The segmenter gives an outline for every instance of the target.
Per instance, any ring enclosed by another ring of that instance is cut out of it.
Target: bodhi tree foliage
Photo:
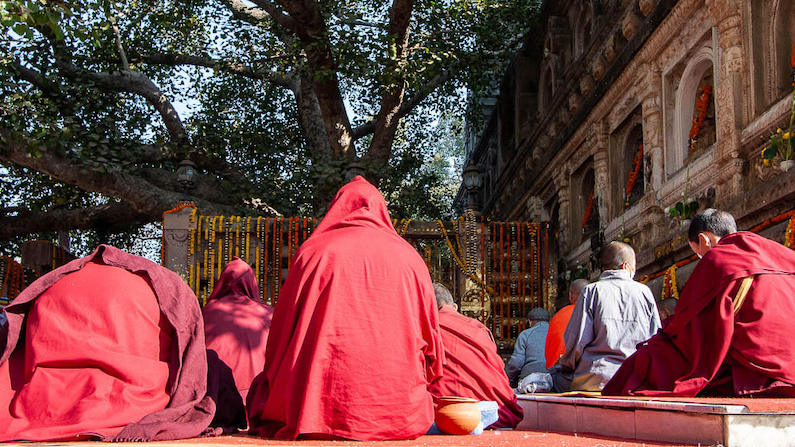
[[[159,221],[162,212],[187,199],[196,203],[203,214],[320,215],[353,167],[380,186],[398,217],[439,217],[448,212],[456,187],[449,179],[450,141],[460,141],[465,92],[488,90],[516,50],[538,8],[536,0],[186,0],[93,1],[21,0],[0,3],[0,240],[38,233],[90,228],[131,234],[143,223]],[[200,174],[193,188],[183,191],[174,174],[181,159],[195,162]]]

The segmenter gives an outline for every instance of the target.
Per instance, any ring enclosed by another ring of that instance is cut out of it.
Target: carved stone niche
[[[549,221],[550,219],[549,215],[543,205],[543,201],[540,197],[536,196],[530,196],[526,202],[528,219],[532,222],[540,222]]]
[[[604,56],[608,63],[614,62],[617,56],[617,44],[615,35],[611,35],[608,39],[605,46],[604,51]]]
[[[594,81],[590,74],[586,74],[580,80],[579,84],[580,90],[583,96],[588,96],[592,92],[594,85]]]
[[[649,15],[657,4],[659,0],[639,0],[639,6],[640,10],[644,17],[648,17]]]
[[[568,109],[571,115],[575,115],[580,110],[582,99],[579,94],[575,92],[570,95],[568,99]]]
[[[591,73],[594,79],[597,80],[601,79],[604,75],[606,71],[607,65],[602,55],[600,53],[595,59],[592,65],[591,69]]]
[[[622,34],[627,40],[631,40],[635,36],[641,25],[641,21],[639,17],[633,12],[629,11],[623,20],[622,25]]]

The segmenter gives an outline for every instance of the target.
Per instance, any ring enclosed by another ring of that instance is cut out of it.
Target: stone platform
[[[536,394],[517,397],[526,415],[516,430],[538,430],[571,433],[587,433],[636,440],[705,445],[773,447],[786,446],[795,446],[795,399],[668,398],[607,397],[595,395],[571,394]]]

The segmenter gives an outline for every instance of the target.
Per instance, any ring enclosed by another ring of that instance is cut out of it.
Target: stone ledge
[[[721,444],[725,446],[753,445],[762,447],[795,446],[795,399],[757,399],[758,404],[754,406],[751,399],[688,399],[663,399],[619,398],[596,396],[544,395],[521,395],[517,397],[526,415],[516,430],[544,430],[578,434],[589,433],[626,439],[677,443],[704,444]]]

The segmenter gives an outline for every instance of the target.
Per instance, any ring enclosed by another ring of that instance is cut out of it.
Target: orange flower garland
[[[679,297],[676,279],[676,270],[677,266],[674,263],[670,268],[666,270],[663,280],[662,299],[670,298],[672,297],[678,299]]]
[[[633,162],[633,167],[629,174],[629,175],[625,189],[625,207],[629,206],[629,201],[636,182],[638,176],[640,172],[643,158],[643,144],[639,143]]]
[[[689,134],[689,151],[694,151],[697,140],[698,136],[703,127],[706,116],[706,113],[710,103],[712,90],[712,85],[707,84],[702,87],[696,102],[696,111]]]
[[[593,208],[594,196],[594,192],[591,193],[588,199],[587,204],[581,225],[584,231],[587,226],[589,220],[591,216]]]
[[[790,218],[788,224],[786,228],[785,236],[784,245],[791,249],[795,249],[795,213]]]

